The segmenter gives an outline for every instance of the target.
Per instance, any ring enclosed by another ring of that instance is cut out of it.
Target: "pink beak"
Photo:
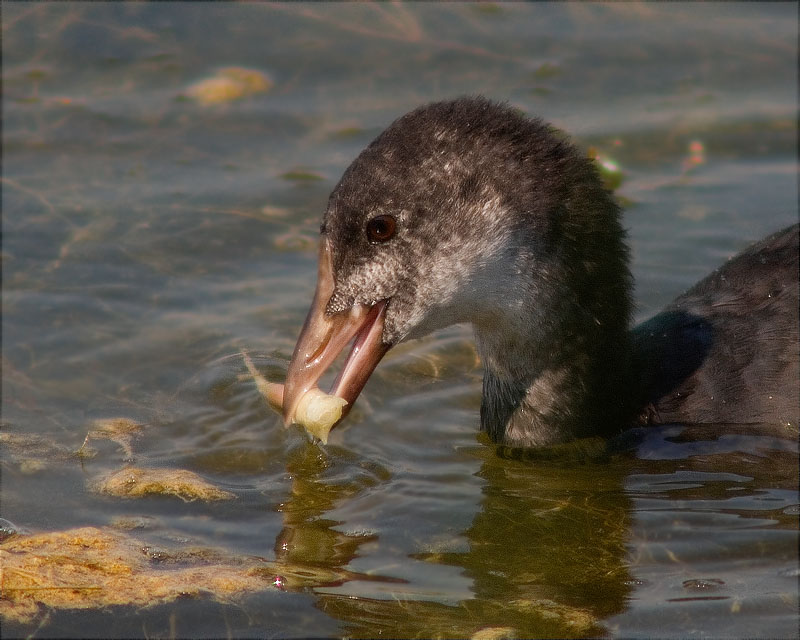
[[[334,289],[332,261],[328,239],[324,236],[320,244],[317,285],[312,303],[294,350],[288,370],[283,397],[283,417],[286,425],[292,424],[299,401],[308,390],[316,386],[320,378],[336,358],[354,338],[353,345],[342,369],[329,393],[347,400],[342,417],[349,411],[375,367],[391,346],[382,343],[386,299],[371,306],[357,305],[344,312],[327,315],[325,309]]]

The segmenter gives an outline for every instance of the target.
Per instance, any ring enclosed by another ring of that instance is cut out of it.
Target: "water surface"
[[[122,604],[84,609],[37,606],[29,618],[5,618],[4,635],[46,637],[236,636],[467,637],[492,628],[496,636],[798,637],[798,471],[796,430],[665,427],[629,434],[634,446],[609,456],[505,458],[477,435],[481,372],[468,327],[455,327],[392,351],[376,371],[351,416],[326,447],[311,444],[266,407],[242,363],[243,350],[268,377],[281,380],[314,288],[317,226],[329,192],[356,153],[393,119],[422,102],[479,92],[543,117],[617,165],[633,253],[638,321],[646,318],[738,250],[797,219],[796,106],[796,6],[792,4],[455,4],[441,5],[20,3],[3,5],[3,387],[2,517],[29,535],[93,527],[131,537],[154,570],[215,566],[256,568],[262,582],[226,599],[210,590],[142,607]],[[235,497],[217,503],[155,495],[137,499],[106,496],[93,489],[104,475],[129,467],[189,471]],[[269,79],[269,89],[211,105],[191,98],[192,85],[230,66],[254,70]],[[131,433],[97,434],[98,423],[123,418]],[[94,429],[84,454],[75,454]]]

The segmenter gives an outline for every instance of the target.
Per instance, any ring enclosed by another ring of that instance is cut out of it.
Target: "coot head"
[[[284,415],[290,422],[300,395],[315,384],[339,352],[355,337],[351,352],[331,392],[353,402],[379,360],[393,345],[455,323],[471,323],[485,368],[481,423],[495,441],[518,445],[536,445],[556,442],[619,425],[626,408],[618,403],[627,361],[631,282],[619,209],[602,184],[593,165],[561,133],[502,104],[471,97],[426,105],[398,119],[366,148],[347,169],[331,195],[322,223],[317,291],[290,365],[284,400]]]

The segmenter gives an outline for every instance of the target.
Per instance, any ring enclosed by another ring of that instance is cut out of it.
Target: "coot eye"
[[[390,215],[379,215],[367,221],[366,230],[367,237],[370,243],[375,244],[386,242],[394,236],[396,228],[396,222],[394,217]]]

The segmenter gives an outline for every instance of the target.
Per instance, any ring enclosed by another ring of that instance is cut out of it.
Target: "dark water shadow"
[[[630,505],[623,491],[624,465],[610,464],[603,456],[587,457],[585,450],[576,456],[564,451],[552,455],[550,459],[513,459],[497,455],[494,446],[478,446],[470,452],[482,460],[479,476],[486,481],[480,509],[463,535],[468,543],[467,551],[414,553],[411,557],[428,563],[457,567],[471,580],[473,596],[455,604],[408,597],[409,590],[393,599],[317,593],[317,606],[342,623],[348,637],[374,637],[380,633],[393,637],[467,637],[488,632],[497,637],[579,637],[607,635],[602,620],[623,610],[632,585],[625,561]],[[324,525],[311,510],[297,508],[305,497],[291,497],[285,508],[293,514],[291,526],[285,527],[276,547],[309,535],[307,531]],[[327,543],[314,545],[317,561],[338,563],[352,557],[358,544],[341,538],[341,534],[316,532],[314,537]],[[308,558],[309,552],[298,549],[288,554]]]

